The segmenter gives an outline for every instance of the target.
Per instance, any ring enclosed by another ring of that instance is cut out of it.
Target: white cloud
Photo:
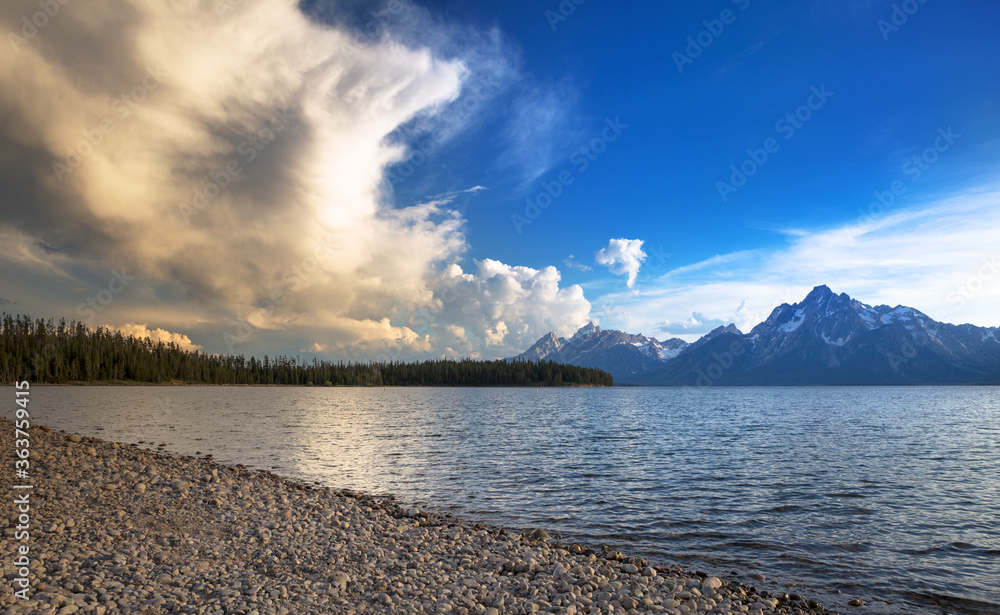
[[[507,112],[510,116],[508,127],[505,132],[507,150],[500,160],[501,165],[519,167],[525,187],[548,171],[564,152],[578,145],[574,140],[578,138],[578,132],[567,125],[567,114],[575,104],[576,93],[567,82],[556,84],[557,89],[535,85],[524,79],[518,86],[518,95],[513,99]]]
[[[690,335],[695,334],[699,336],[711,331],[720,326],[725,326],[729,322],[718,319],[709,318],[699,312],[693,312],[690,317],[678,322],[665,321],[659,324],[657,331],[672,337],[680,335]]]
[[[588,306],[579,288],[558,289],[559,273],[488,264],[463,285],[463,297],[444,309],[442,273],[461,260],[467,248],[462,217],[448,205],[457,195],[481,192],[482,186],[434,197],[429,202],[400,209],[390,207],[386,170],[410,156],[401,135],[434,133],[438,142],[449,140],[488,108],[492,97],[518,79],[510,53],[496,32],[465,34],[427,17],[416,5],[404,2],[406,32],[358,42],[349,33],[303,16],[296,0],[242,0],[220,16],[209,2],[110,0],[86,11],[63,11],[16,53],[0,54],[0,102],[7,118],[0,130],[0,152],[9,151],[0,179],[18,178],[30,199],[5,199],[0,210],[13,232],[0,246],[0,258],[12,278],[29,280],[16,297],[20,301],[33,284],[40,299],[26,307],[63,305],[60,311],[73,318],[77,302],[100,291],[115,269],[127,268],[136,279],[99,312],[105,322],[151,322],[195,332],[211,351],[263,354],[274,341],[361,360],[387,354],[408,357],[449,349],[472,354],[489,342],[498,353],[531,336],[542,336],[558,318],[545,310],[567,308],[566,321],[577,322]],[[19,30],[23,6],[9,3],[0,6],[0,24]],[[438,318],[453,316],[468,336],[446,335]],[[528,119],[550,127],[557,118],[545,113]]]
[[[465,339],[466,333],[464,327],[456,326],[458,325],[449,324],[445,326],[446,331],[454,336],[455,338],[463,340]]]
[[[566,267],[586,272],[592,271],[592,268],[578,261],[572,253],[563,262]]]
[[[161,328],[149,329],[147,323],[130,323],[115,327],[107,327],[110,331],[119,330],[126,336],[131,336],[142,339],[148,339],[156,343],[162,342],[166,344],[174,343],[182,350],[191,351],[201,350],[202,346],[193,343],[188,336],[180,333],[173,333]]]
[[[591,307],[579,285],[560,288],[561,277],[557,269],[549,267],[539,270],[526,267],[514,267],[489,258],[476,262],[476,271],[467,274],[457,265],[453,265],[442,273],[435,286],[437,305],[434,319],[462,328],[463,337],[478,347],[489,347],[489,357],[513,356],[523,351],[544,334],[554,330],[559,335],[571,334],[589,321]]]
[[[839,227],[797,232],[785,247],[724,254],[670,271],[648,286],[640,298],[630,293],[612,293],[597,300],[627,312],[636,330],[652,335],[668,331],[690,341],[720,323],[734,322],[744,332],[764,320],[777,304],[799,302],[815,286],[824,284],[868,304],[908,305],[946,322],[998,326],[1000,321],[996,308],[1000,299],[1000,259],[1000,190],[978,190],[872,220],[865,219]],[[703,328],[690,328],[683,324],[694,311]]]
[[[487,328],[485,332],[485,345],[486,347],[502,345],[509,329],[504,321],[498,321],[496,324],[494,329]]]
[[[628,276],[627,284],[628,288],[633,289],[641,264],[645,259],[647,255],[642,249],[643,241],[636,239],[610,239],[608,246],[595,253],[595,260],[597,264],[607,266],[611,273]]]

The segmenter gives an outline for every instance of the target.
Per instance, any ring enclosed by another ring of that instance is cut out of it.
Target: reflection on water
[[[705,390],[659,389],[399,389],[148,387],[36,387],[32,402],[36,421],[116,441],[168,443],[167,450],[185,454],[213,454],[216,461],[269,469],[286,476],[369,493],[392,493],[407,501],[515,527],[542,526],[572,538],[609,544],[689,567],[729,576],[760,572],[782,584],[763,583],[770,589],[808,593],[837,609],[856,596],[869,603],[865,613],[997,613],[1000,609],[1000,540],[996,532],[1000,511],[1000,388],[717,388]]]

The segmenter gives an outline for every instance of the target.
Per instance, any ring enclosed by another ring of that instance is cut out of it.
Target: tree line
[[[455,360],[432,360],[414,363],[396,362],[333,362],[314,359],[308,363],[297,357],[281,356],[264,358],[210,354],[182,349],[173,343],[155,342],[103,328],[93,329],[79,322],[32,319],[28,316],[3,313],[0,319],[0,385],[22,380],[40,383],[98,382],[173,383],[237,385],[413,386],[612,386],[612,376],[601,370],[551,362]]]

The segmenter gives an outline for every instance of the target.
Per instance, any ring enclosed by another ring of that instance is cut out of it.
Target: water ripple
[[[407,501],[515,527],[543,527],[573,540],[608,544],[664,561],[727,576],[762,573],[774,581],[752,583],[762,589],[808,594],[835,609],[847,610],[846,601],[857,596],[867,601],[866,614],[950,612],[971,615],[1000,612],[1000,540],[996,531],[1000,512],[1000,389],[995,387],[881,388],[539,389],[325,389],[163,387],[33,387],[34,416],[44,424],[116,441],[172,442],[168,449],[181,454],[212,453],[216,461],[270,469],[294,478],[377,494],[392,493]]]

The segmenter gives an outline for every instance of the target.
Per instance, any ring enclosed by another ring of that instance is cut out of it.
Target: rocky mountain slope
[[[512,359],[533,361],[548,360],[587,367],[594,367],[610,372],[616,383],[633,382],[639,377],[658,370],[685,349],[689,345],[681,339],[672,339],[662,343],[654,338],[603,329],[591,323],[578,330],[569,340],[550,333],[539,340],[530,349]]]
[[[516,358],[524,360],[550,360],[609,370],[618,384],[676,385],[704,386],[725,385],[973,384],[1000,383],[1000,328],[941,323],[912,307],[869,306],[844,294],[835,294],[826,286],[818,286],[800,303],[777,306],[766,320],[745,335],[734,326],[720,327],[690,345],[678,338],[662,342],[645,336],[604,330],[590,323],[568,340],[550,333]]]

